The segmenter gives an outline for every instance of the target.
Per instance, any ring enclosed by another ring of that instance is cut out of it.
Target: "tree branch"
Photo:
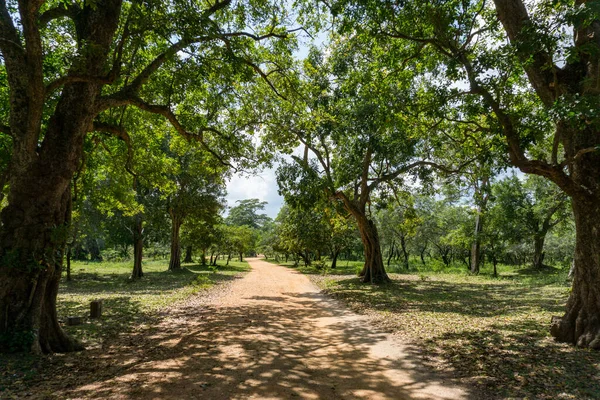
[[[186,130],[180,122],[174,112],[167,106],[152,104],[148,103],[137,97],[131,97],[129,98],[113,99],[115,106],[133,105],[141,110],[162,116],[166,118],[176,131],[189,141],[193,140],[198,142],[203,148],[211,154],[223,165],[236,170],[234,166],[225,160],[224,157],[215,152],[204,140],[203,135],[204,132],[211,132],[223,137],[223,134],[215,128],[209,127],[202,127],[197,133],[193,133]]]
[[[594,152],[598,150],[598,147],[590,147],[579,150],[573,157],[571,157],[565,160],[558,165],[562,168],[563,168],[568,165],[571,164],[583,156],[583,155]]]
[[[550,54],[539,48],[533,51],[519,51],[519,56],[524,65],[524,69],[528,76],[530,82],[543,103],[548,107],[552,106],[557,96],[556,90],[556,73],[561,70],[554,63]],[[511,43],[518,48],[521,41],[525,41],[531,44],[531,41],[526,38],[526,28],[533,26],[524,3],[522,0],[494,0],[495,5],[499,19],[503,26]]]
[[[75,4],[67,6],[62,5],[48,10],[43,13],[39,16],[38,21],[39,26],[44,27],[52,20],[64,17],[73,18]]]
[[[0,4],[0,48],[7,63],[10,63],[11,54],[15,52],[24,57],[25,51],[20,41],[18,32],[14,25],[13,21],[10,14],[7,9],[6,2],[2,1]]]
[[[133,157],[133,148],[130,137],[128,133],[122,126],[114,125],[106,123],[99,121],[94,121],[93,125],[91,130],[99,132],[103,132],[108,133],[120,139],[126,144],[127,148],[127,161],[125,165],[126,171],[133,176],[138,176],[132,171]]]
[[[379,177],[370,179],[371,183],[368,189],[373,190],[378,185],[383,182],[391,181],[401,175],[416,167],[423,166],[429,166],[433,168],[437,169],[447,174],[459,173],[467,166],[476,160],[478,158],[472,158],[455,168],[448,167],[434,162],[424,160],[420,160],[407,165],[391,173],[383,175]]]
[[[101,76],[93,77],[95,76],[73,75],[69,75],[58,78],[51,82],[46,85],[45,92],[46,97],[52,94],[56,90],[61,87],[68,84],[77,83],[89,83],[108,84],[112,84],[115,80],[116,77],[106,76]]]

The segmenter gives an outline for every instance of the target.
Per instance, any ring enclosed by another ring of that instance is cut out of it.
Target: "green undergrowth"
[[[72,264],[72,282],[62,282],[58,297],[57,308],[59,319],[65,322],[68,316],[86,316],[84,324],[75,326],[65,326],[66,331],[89,345],[97,344],[113,335],[126,332],[134,326],[145,323],[156,311],[175,303],[212,286],[219,281],[231,279],[238,274],[249,270],[248,263],[231,261],[227,267],[221,261],[217,268],[195,264],[183,264],[181,271],[168,271],[168,260],[143,262],[144,276],[138,280],[129,280],[133,262],[114,262],[88,263],[76,262]],[[97,320],[88,318],[90,302],[94,300],[103,300],[103,317]]]
[[[448,371],[464,384],[476,391],[475,398],[554,399],[600,399],[600,353],[555,342],[549,335],[549,326],[552,315],[562,315],[570,289],[566,271],[550,269],[543,273],[509,266],[499,266],[499,277],[492,277],[490,269],[484,269],[478,277],[462,271],[449,272],[429,270],[414,271],[402,274],[390,273],[392,283],[381,285],[364,284],[356,276],[356,266],[342,261],[339,270],[329,273],[309,267],[298,267],[300,271],[310,274],[312,280],[325,292],[341,300],[358,312],[371,316],[376,324],[415,345],[415,357],[432,368]]]

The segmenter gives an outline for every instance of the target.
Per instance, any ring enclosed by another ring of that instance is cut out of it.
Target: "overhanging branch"
[[[44,12],[39,16],[38,20],[40,27],[44,27],[52,20],[60,18],[67,17],[72,19],[74,14],[74,10],[75,4],[68,6],[64,6],[62,5],[48,10]]]
[[[108,84],[112,84],[116,78],[113,76],[104,76],[96,77],[92,76],[76,75],[68,75],[66,76],[60,77],[46,85],[45,92],[46,96],[50,95],[56,90],[61,87],[68,84],[75,83],[87,83]]]
[[[383,175],[379,177],[370,179],[371,183],[368,188],[370,191],[376,188],[379,184],[383,182],[387,182],[395,179],[402,174],[407,172],[417,167],[424,166],[428,166],[443,172],[447,174],[452,174],[461,172],[464,168],[476,160],[478,158],[473,158],[466,161],[455,168],[447,166],[430,161],[422,160],[416,161],[410,164],[404,166],[391,173]]]
[[[162,116],[166,118],[176,131],[189,141],[195,141],[197,142],[223,165],[235,169],[233,165],[225,160],[224,157],[219,154],[210,147],[204,140],[203,132],[211,132],[223,137],[221,132],[217,129],[212,127],[203,127],[196,133],[189,132],[180,122],[174,112],[167,106],[147,103],[138,97],[132,97],[132,98],[120,100],[125,103],[121,105],[133,105],[141,110]]]

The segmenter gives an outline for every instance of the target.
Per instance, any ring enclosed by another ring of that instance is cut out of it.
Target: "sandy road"
[[[170,313],[150,337],[134,363],[123,360],[123,372],[110,379],[78,387],[68,393],[71,398],[214,399],[440,399],[472,399],[467,390],[454,386],[448,379],[428,373],[419,367],[414,349],[401,343],[372,327],[364,317],[356,315],[320,293],[307,277],[292,270],[267,263],[258,259],[249,259],[252,271],[231,284],[229,290],[202,305],[184,305]]]

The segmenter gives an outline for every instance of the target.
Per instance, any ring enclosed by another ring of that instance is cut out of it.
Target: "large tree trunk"
[[[65,245],[67,229],[66,225],[70,192],[69,179],[64,180],[63,184],[51,191],[54,196],[49,196],[45,191],[51,189],[36,181],[36,177],[30,175],[21,182],[13,182],[9,195],[9,205],[2,211],[2,235],[0,239],[2,251],[2,264],[0,271],[0,351],[60,352],[84,349],[80,344],[66,335],[59,325],[56,310],[56,296],[61,275],[63,252]],[[36,188],[40,188],[41,192],[32,195]]]
[[[385,270],[382,256],[380,243],[377,229],[373,221],[363,214],[357,213],[355,215],[361,236],[361,240],[364,246],[365,264],[359,276],[361,277],[363,282],[376,283],[380,283],[389,282],[390,280]]]
[[[63,352],[83,349],[82,345],[67,336],[59,325],[56,310],[56,300],[68,230],[68,205],[71,194],[70,182],[82,158],[84,136],[91,126],[95,115],[95,100],[101,91],[101,84],[80,82],[64,86],[53,115],[49,118],[42,135],[42,118],[45,100],[41,48],[36,48],[37,25],[29,17],[38,18],[35,12],[21,23],[27,24],[31,42],[27,44],[28,58],[8,50],[2,45],[3,60],[7,69],[10,89],[10,126],[13,138],[13,146],[8,204],[1,212],[0,249],[0,351],[23,350],[38,352]],[[91,77],[102,73],[120,12],[120,1],[101,1],[92,8],[86,7],[86,12],[81,15],[81,26],[86,29],[79,32],[86,44],[82,51],[95,50],[78,62],[79,74],[88,72]],[[26,7],[28,2],[20,2],[20,6]]]
[[[180,228],[183,222],[181,218],[175,213],[171,213],[172,224],[171,237],[171,250],[170,255],[169,270],[172,271],[181,270],[181,255],[180,232]]]
[[[565,315],[553,323],[551,330],[552,335],[559,341],[575,344],[580,347],[588,347],[600,350],[600,228],[600,206],[597,202],[592,204],[573,198],[573,207],[576,229],[576,244],[574,262],[574,271],[572,291],[567,302]]]
[[[138,279],[143,277],[142,263],[143,253],[143,222],[141,214],[137,214],[135,218],[135,224],[133,232],[134,250],[134,263],[133,270],[131,275],[131,279]]]
[[[193,261],[192,255],[193,253],[193,248],[191,245],[187,245],[189,246],[186,246],[186,250],[185,254],[184,263],[192,263]]]

